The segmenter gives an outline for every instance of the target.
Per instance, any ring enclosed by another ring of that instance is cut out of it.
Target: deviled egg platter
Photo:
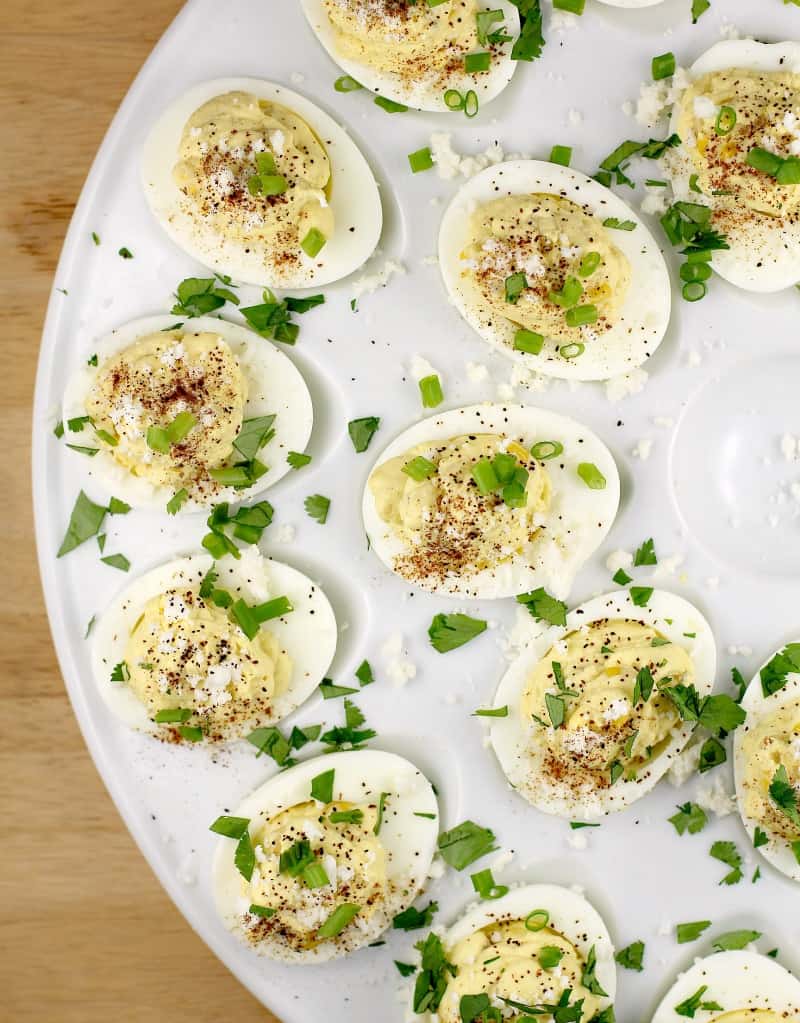
[[[800,1018],[800,982],[774,959],[749,950],[722,951],[696,960],[690,968],[680,975],[655,1012],[651,1023],[683,1023],[689,1017],[700,1023],[789,1023]]]
[[[568,592],[577,571],[607,535],[619,507],[620,481],[612,455],[596,435],[576,421],[546,410],[525,406],[484,404],[451,410],[424,420],[404,431],[383,451],[369,475],[363,497],[363,518],[371,547],[386,566],[410,584],[441,595],[481,599],[502,598],[543,586],[560,597]]]
[[[328,53],[349,76],[343,85],[344,90],[362,85],[388,100],[429,112],[464,109],[471,115],[500,93],[511,80],[517,63],[510,56],[521,27],[517,7],[508,0],[441,0],[437,3],[413,3],[403,0],[301,0],[310,27]]]
[[[461,187],[444,213],[439,235],[439,264],[449,297],[460,313],[486,342],[540,374],[577,380],[601,380],[629,372],[646,361],[660,345],[670,320],[671,294],[668,272],[658,244],[637,214],[610,190],[580,172],[558,164],[521,159],[495,165],[474,176]]]
[[[412,764],[400,756],[377,750],[360,750],[313,758],[278,774],[245,799],[233,817],[221,817],[211,827],[221,835],[214,863],[214,892],[217,909],[228,929],[262,956],[293,963],[314,963],[341,957],[377,940],[398,913],[409,907],[425,885],[436,848],[439,824],[437,800],[429,780]]]
[[[760,670],[748,687],[741,704],[747,712],[747,721],[734,735],[734,765],[737,799],[743,821],[757,850],[779,870],[796,881],[800,881],[800,643],[794,642],[778,651]]]
[[[381,234],[382,210],[377,184],[365,158],[341,126],[312,102],[283,86],[256,78],[218,79],[194,86],[170,105],[152,128],[143,150],[142,174],[145,196],[156,219],[177,245],[209,268],[245,283],[278,288],[303,288],[326,285],[352,273],[371,255]]]
[[[310,395],[301,374],[278,348],[245,327],[214,317],[198,317],[178,326],[173,317],[157,316],[129,322],[98,342],[88,363],[84,362],[67,383],[63,408],[66,440],[76,446],[90,476],[135,508],[151,507],[172,512],[193,511],[220,501],[242,501],[263,491],[289,472],[288,452],[303,452],[312,432],[313,413]]]
[[[517,887],[498,898],[472,906],[439,940],[445,965],[440,972],[447,986],[434,992],[428,1000],[429,1011],[421,1018],[442,1023],[459,1023],[464,1020],[497,1018],[480,1014],[488,1010],[504,1019],[550,1018],[558,1005],[564,1018],[611,1023],[616,986],[613,944],[603,920],[585,898],[570,889],[542,883]],[[421,990],[426,974],[421,974],[412,998],[417,1011],[426,994]],[[423,971],[426,952],[432,953],[423,946]]]
[[[696,249],[705,247],[714,271],[737,287],[758,292],[775,292],[795,285],[800,279],[800,42],[787,42],[768,44],[745,39],[720,41],[703,54],[688,71],[689,81],[673,105],[670,130],[680,137],[681,145],[665,154],[664,167],[674,192],[690,220],[711,212],[704,243],[692,243]],[[672,224],[676,242],[680,240],[680,224]]]
[[[93,628],[92,663],[96,685],[110,710],[128,726],[173,743],[218,743],[244,738],[256,728],[275,724],[310,697],[324,677],[336,651],[337,631],[334,613],[325,595],[313,581],[289,565],[264,558],[254,546],[240,550],[240,557],[214,561],[209,555],[197,554],[167,562],[141,575],[112,600]]]
[[[620,591],[597,597],[567,613],[563,624],[544,626],[509,668],[497,688],[494,709],[505,708],[505,715],[491,718],[490,743],[512,788],[539,810],[571,819],[592,820],[625,807],[650,792],[688,742],[694,724],[683,720],[672,694],[684,694],[693,687],[700,698],[712,691],[717,653],[710,627],[698,610],[682,598],[664,591],[652,591],[643,607],[639,593]]]

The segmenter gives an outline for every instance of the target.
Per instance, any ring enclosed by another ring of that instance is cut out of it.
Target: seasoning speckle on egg
[[[647,360],[662,341],[669,319],[671,298],[668,273],[656,241],[635,213],[616,195],[582,173],[557,164],[522,159],[489,167],[463,185],[444,214],[439,235],[439,264],[448,293],[463,317],[487,342],[539,374],[581,380],[600,380],[631,371]]]
[[[259,79],[236,78],[212,81],[195,86],[172,103],[155,124],[145,144],[142,166],[144,193],[157,220],[178,245],[207,266],[238,281],[274,288],[301,288],[324,285],[353,273],[371,255],[381,234],[382,212],[376,182],[364,157],[343,129],[317,106],[295,92]]]
[[[590,819],[621,809],[647,793],[658,782],[689,739],[693,725],[682,720],[674,702],[662,689],[667,686],[694,687],[701,697],[710,692],[714,682],[715,647],[710,628],[698,610],[678,596],[662,591],[653,591],[644,607],[634,605],[628,592],[622,591],[596,598],[568,613],[565,626],[543,627],[508,670],[499,685],[493,704],[508,707],[507,717],[492,719],[491,742],[502,768],[515,790],[539,809],[573,819]]]
[[[426,419],[402,433],[383,451],[368,479],[363,498],[363,517],[373,550],[390,569],[408,582],[436,593],[488,599],[511,595],[543,586],[563,597],[581,565],[604,538],[615,516],[619,498],[619,477],[610,453],[596,436],[573,420],[537,408],[486,404],[457,409]],[[596,470],[595,488],[589,487],[580,474],[581,466]]]
[[[221,838],[213,867],[216,905],[227,927],[258,953],[274,959],[297,963],[319,962],[343,956],[378,939],[397,914],[409,906],[424,887],[436,847],[439,826],[437,801],[430,783],[411,763],[397,755],[375,750],[336,753],[303,762],[267,781],[240,805],[233,820],[242,821],[244,841],[253,856],[239,855],[237,842]]]

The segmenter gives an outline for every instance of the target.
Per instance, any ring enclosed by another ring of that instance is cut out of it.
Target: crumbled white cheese
[[[630,552],[620,549],[611,552],[607,557],[605,564],[609,572],[613,574],[621,569],[626,571],[632,567],[634,558]]]
[[[290,80],[292,84],[297,85],[302,84],[305,80],[305,76],[302,72],[295,71],[290,74]]]
[[[632,450],[632,456],[643,461],[648,460],[652,451],[653,443],[653,438],[645,437],[639,439]]]
[[[583,120],[583,116],[581,112],[573,108],[568,111],[567,118],[568,124],[571,126],[576,127],[582,124]]]
[[[718,776],[713,782],[697,789],[695,793],[695,802],[704,809],[711,811],[716,817],[724,817],[736,812],[736,802],[734,796],[726,789],[722,778]]]
[[[487,379],[488,375],[488,369],[484,364],[472,362],[466,362],[466,370],[468,379],[473,383],[480,383]]]
[[[385,673],[391,684],[397,687],[403,686],[417,675],[417,666],[408,659],[401,633],[397,632],[390,635],[380,649],[380,656],[384,664]]]
[[[670,429],[674,426],[675,422],[671,417],[654,417],[652,421],[655,426],[666,429]]]
[[[651,187],[646,189],[646,195],[640,206],[640,211],[646,214],[657,215],[663,214],[666,210],[669,204],[667,193],[668,189],[661,187]]]
[[[501,401],[511,401],[514,397],[514,387],[508,383],[499,383],[496,390],[497,396]]]
[[[418,381],[428,376],[434,375],[438,375],[436,370],[431,363],[419,354],[414,354],[410,361],[409,367],[411,375]]]
[[[739,656],[748,657],[752,655],[753,651],[749,645],[729,645],[726,650],[730,656]]]
[[[582,851],[586,849],[588,845],[588,839],[585,828],[579,830],[571,830],[567,838],[567,842],[574,850]]]
[[[296,528],[294,525],[286,523],[279,526],[274,534],[277,542],[285,544],[291,543],[295,538],[296,532]]]
[[[667,773],[667,778],[674,787],[681,787],[699,767],[701,748],[701,744],[697,741],[691,741],[673,761]]]
[[[720,26],[720,38],[728,40],[736,40],[742,38],[742,34],[740,29],[736,25],[729,21],[723,16],[722,23]]]
[[[614,377],[605,382],[605,390],[607,399],[612,403],[616,403],[631,395],[641,392],[648,381],[648,373],[643,369],[637,368],[628,373]]]
[[[697,351],[691,350],[686,353],[686,365],[691,368],[696,368],[702,364],[702,356]]]
[[[406,273],[406,268],[402,263],[392,260],[387,260],[381,268],[373,273],[363,275],[352,284],[352,298],[358,299],[365,295],[370,294],[387,285],[394,274],[402,275]]]
[[[454,149],[451,142],[452,136],[450,132],[435,132],[430,135],[431,156],[440,178],[450,181],[459,177],[469,178],[488,167],[502,162],[507,159],[512,159],[519,154],[505,154],[501,145],[496,141],[492,143],[482,152],[475,154],[461,154]]]
[[[800,439],[788,433],[784,433],[780,439],[780,449],[784,460],[790,462],[796,460],[800,451]]]

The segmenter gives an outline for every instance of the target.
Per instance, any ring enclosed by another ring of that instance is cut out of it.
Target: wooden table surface
[[[124,827],[95,770],[76,725],[56,663],[43,606],[34,548],[28,447],[33,386],[40,332],[52,277],[73,206],[108,123],[148,53],[181,5],[181,0],[65,0],[55,4],[33,4],[28,0],[6,0],[0,44],[0,182],[0,281],[3,369],[0,381],[0,478],[6,492],[0,594],[0,805],[3,823],[0,845],[0,1019],[15,1023],[96,1023],[168,1020],[173,1023],[233,1020],[239,1023],[274,1020],[210,953],[167,898]]]

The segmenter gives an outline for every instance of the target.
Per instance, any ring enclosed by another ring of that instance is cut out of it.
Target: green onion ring
[[[448,109],[454,111],[464,110],[465,100],[461,93],[454,89],[447,89],[444,94],[444,102]]]
[[[723,105],[718,112],[715,124],[716,133],[721,136],[729,134],[735,126],[737,119],[736,111],[732,106]]]
[[[478,113],[479,107],[479,103],[477,95],[474,90],[470,89],[466,94],[464,98],[464,111],[466,116],[470,118],[474,117]]]
[[[524,923],[526,930],[533,932],[539,931],[547,926],[550,919],[548,910],[538,909],[533,911],[525,918]]]
[[[561,346],[558,350],[560,355],[564,358],[570,360],[578,357],[583,354],[585,350],[585,345],[582,343],[576,342]]]
[[[542,461],[551,459],[557,457],[564,452],[563,444],[557,441],[546,440],[535,443],[530,450],[533,458]]]
[[[706,284],[701,281],[692,281],[684,284],[682,291],[683,299],[689,302],[695,302],[705,297],[707,290]]]

